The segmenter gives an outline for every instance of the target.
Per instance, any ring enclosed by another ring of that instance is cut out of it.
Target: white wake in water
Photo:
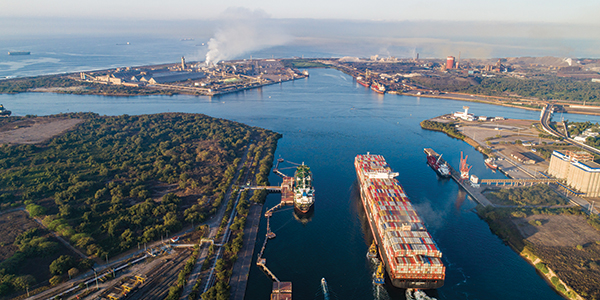
[[[372,284],[373,298],[376,300],[391,300],[391,299],[385,287],[377,284],[375,284],[374,280],[376,275],[376,271],[380,261],[379,260],[378,258],[371,258],[367,256],[368,261],[369,260],[370,264],[370,268],[372,272],[372,277],[373,279]]]
[[[407,289],[405,295],[407,300],[437,300],[436,298],[430,297],[427,295],[421,290],[419,290]]]

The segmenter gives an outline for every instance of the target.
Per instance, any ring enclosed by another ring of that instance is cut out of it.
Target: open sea
[[[217,97],[172,96],[118,97],[28,93],[0,96],[0,102],[15,115],[45,115],[63,112],[95,112],[102,115],[147,114],[166,112],[201,113],[265,128],[284,134],[274,155],[296,163],[305,163],[312,168],[316,193],[314,212],[307,218],[298,217],[290,207],[279,210],[271,219],[271,227],[278,237],[269,242],[264,255],[268,266],[281,281],[293,281],[294,299],[323,299],[320,289],[320,278],[326,278],[334,299],[405,299],[404,291],[387,286],[383,288],[374,286],[372,282],[374,267],[365,256],[371,239],[360,202],[353,161],[356,154],[369,152],[383,155],[394,170],[401,174],[397,177],[443,254],[443,261],[447,267],[445,286],[427,293],[431,298],[444,299],[561,299],[537,273],[535,269],[490,232],[489,226],[472,211],[476,204],[451,180],[438,178],[427,164],[422,148],[431,147],[439,153],[454,167],[458,167],[461,151],[468,155],[468,163],[474,166],[470,172],[482,178],[504,178],[503,174],[490,172],[483,164],[483,156],[466,143],[448,137],[442,133],[422,130],[418,124],[422,120],[461,109],[466,104],[475,115],[499,116],[522,119],[539,119],[539,112],[460,101],[377,94],[359,85],[349,76],[335,70],[325,69],[310,69],[308,78]],[[129,40],[93,40],[78,41],[65,39],[41,45],[35,41],[20,40],[23,50],[32,51],[32,56],[10,57],[0,52],[0,77],[36,75],[170,62],[175,62],[183,55],[203,60],[201,41]],[[269,299],[271,281],[255,264],[255,256],[249,277],[246,299]],[[563,114],[564,119],[600,122],[600,117]],[[259,251],[266,230],[264,217],[259,232],[255,253]],[[277,193],[268,196],[265,207],[273,207],[280,199]],[[0,51],[20,50],[18,45],[2,43]],[[280,178],[273,174],[270,178],[272,184],[280,184]],[[268,51],[254,53],[255,57],[268,56]],[[290,49],[288,56],[299,55]],[[293,174],[293,169],[284,170],[287,174]]]

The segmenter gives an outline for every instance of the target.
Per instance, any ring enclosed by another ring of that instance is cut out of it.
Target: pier
[[[450,171],[451,176],[459,185],[461,187],[472,197],[475,201],[484,206],[494,206],[480,191],[480,189],[472,186],[470,180],[461,178],[461,174],[457,171],[434,151],[434,150],[430,148],[425,148],[424,152],[429,155],[434,155],[439,157],[439,164],[444,164],[445,163],[448,167]]]
[[[292,300],[292,282],[281,282],[273,272],[266,266],[266,258],[263,257],[268,241],[275,238],[276,234],[271,231],[270,222],[270,218],[277,210],[286,205],[294,205],[294,195],[293,190],[294,182],[294,178],[286,175],[279,170],[279,164],[285,160],[279,158],[276,167],[272,171],[284,179],[281,186],[262,186],[250,187],[250,189],[266,189],[270,192],[277,192],[281,193],[281,198],[280,203],[269,209],[265,213],[267,224],[265,239],[258,255],[256,263],[274,283],[271,296],[271,299]]]
[[[535,184],[542,183],[550,184],[552,183],[556,183],[559,181],[555,179],[481,179],[480,182],[481,184],[485,184],[489,185],[496,184],[496,186],[502,184],[503,186],[507,185],[514,186],[525,186],[529,185],[531,186]]]

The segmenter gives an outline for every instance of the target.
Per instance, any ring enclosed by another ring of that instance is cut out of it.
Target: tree
[[[62,277],[60,275],[56,275],[49,279],[49,281],[50,285],[54,286],[57,285],[62,282]]]
[[[63,274],[72,267],[73,267],[75,263],[72,257],[68,255],[62,255],[51,263],[49,267],[50,268],[50,272],[54,275],[61,275]]]
[[[28,213],[29,213],[31,217],[35,217],[45,215],[46,209],[43,207],[39,205],[34,204],[30,204],[26,206],[26,209]]]
[[[23,276],[20,276],[13,280],[13,284],[17,290],[25,290],[35,284],[36,280],[35,279],[32,275],[27,275]]]
[[[68,270],[69,279],[71,279],[79,273],[79,270],[76,268],[74,267]]]

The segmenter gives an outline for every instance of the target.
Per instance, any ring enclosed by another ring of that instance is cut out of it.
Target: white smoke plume
[[[206,65],[213,65],[220,61],[237,58],[242,55],[250,52],[284,44],[290,41],[291,37],[276,26],[270,22],[270,18],[263,10],[250,10],[246,8],[228,8],[221,16],[224,25],[217,30],[214,37],[209,40],[208,45],[208,51],[206,55]]]

